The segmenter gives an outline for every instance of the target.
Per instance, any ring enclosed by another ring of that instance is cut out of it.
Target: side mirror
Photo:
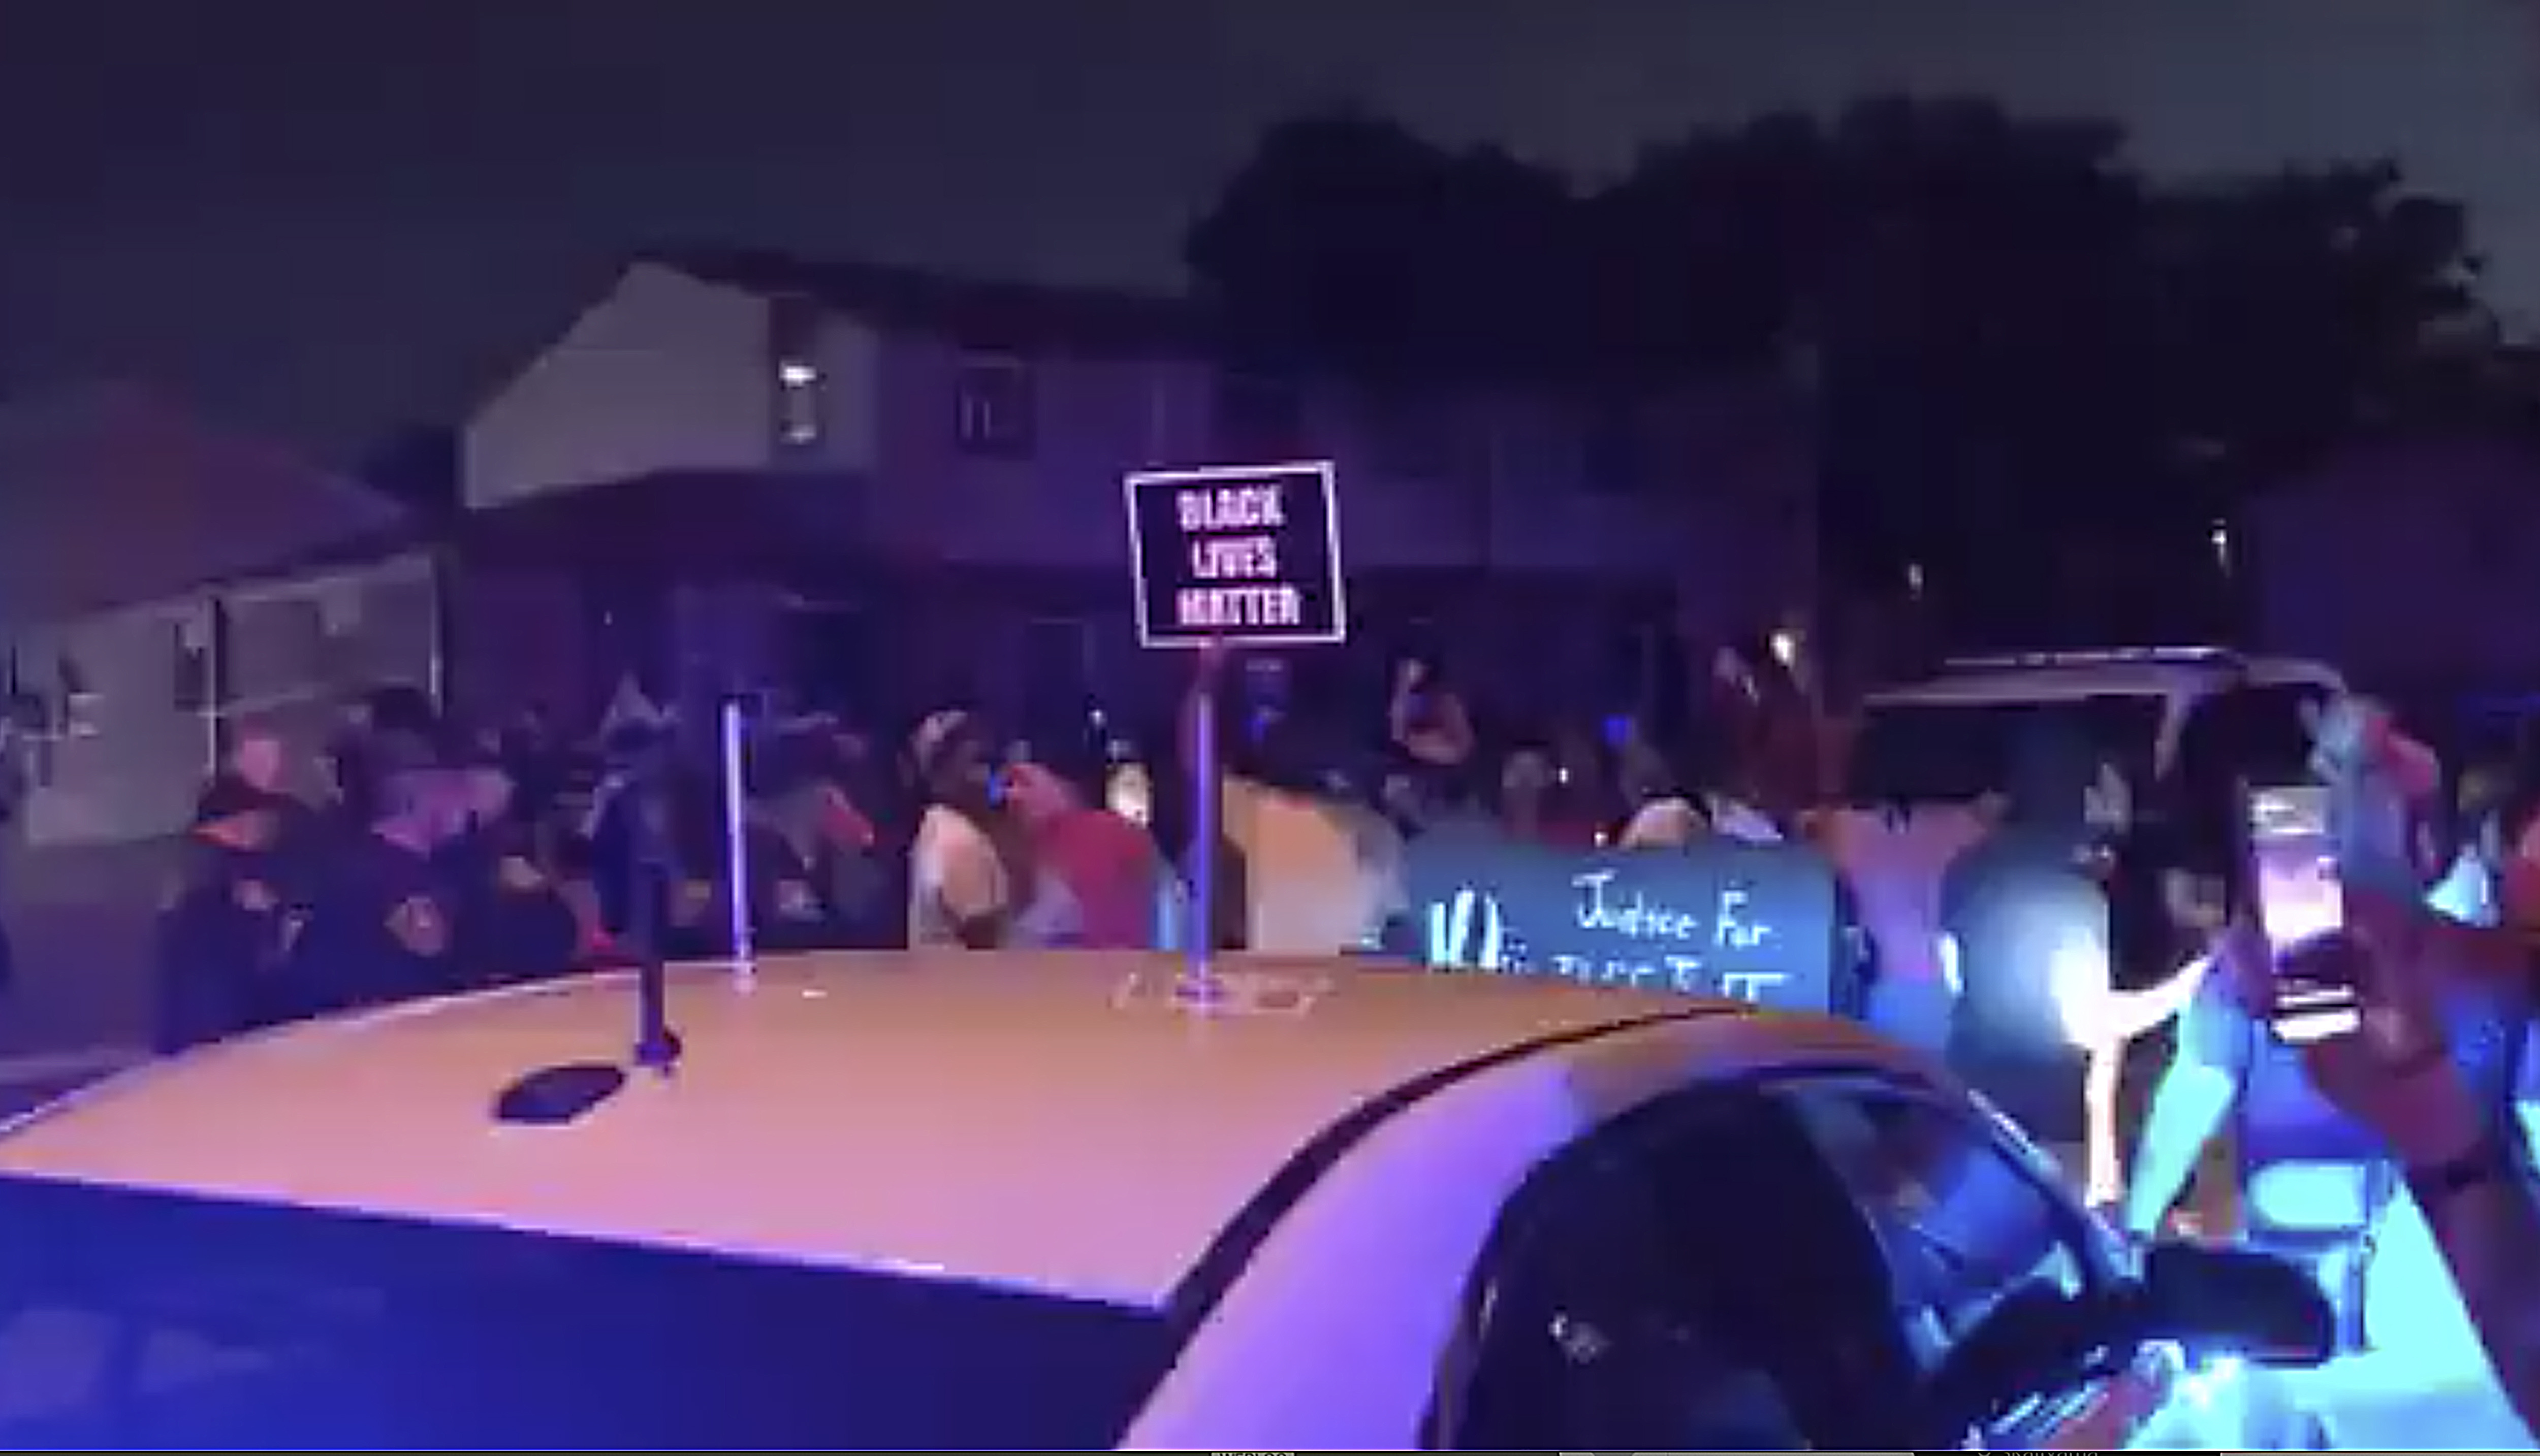
[[[2170,1340],[2197,1352],[2233,1354],[2260,1364],[2299,1367],[2320,1365],[2336,1352],[2336,1314],[2310,1276],[2280,1258],[2250,1250],[2180,1242],[2157,1245],[2146,1257],[2143,1277],[2132,1300],[2136,1336],[2144,1340]]]
[[[2237,1249],[2181,1243],[2159,1245],[2148,1255],[2143,1278],[2086,1298],[2070,1297],[2046,1281],[2028,1284],[2005,1297],[1956,1344],[1925,1389],[1922,1418],[1930,1426],[1929,1448],[1953,1448],[1971,1428],[2015,1409],[2019,1403],[2093,1372],[2118,1368],[2148,1342],[2170,1341],[2200,1354],[2229,1354],[2260,1365],[2306,1366],[2321,1364],[2335,1352],[2336,1321],[2326,1298],[2305,1273],[2273,1256]]]

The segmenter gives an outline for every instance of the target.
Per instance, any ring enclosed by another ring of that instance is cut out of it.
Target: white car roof
[[[2259,686],[2309,685],[2333,691],[2344,687],[2337,671],[2316,661],[2287,658],[2206,658],[2121,653],[2040,657],[1954,670],[1925,681],[1871,693],[1867,706],[2060,702],[2109,696],[2174,697],[2211,691],[2229,681],[2243,680]]]
[[[1180,963],[1165,957],[1087,953],[822,953],[770,960],[750,984],[718,967],[674,968],[668,1005],[686,1053],[670,1077],[643,1075],[580,1121],[555,1128],[502,1124],[491,1115],[496,1095],[526,1073],[554,1065],[623,1059],[637,1024],[633,977],[622,973],[416,1005],[281,1029],[144,1067],[0,1130],[0,1174],[305,1206],[967,1280],[1135,1305],[1159,1305],[1276,1172],[1318,1135],[1369,1101],[1421,1076],[1536,1041],[1673,1012],[1746,1013],[1738,1005],[1545,980],[1437,974],[1338,960],[1230,961],[1227,985],[1305,992],[1294,1005],[1197,1015],[1168,997]],[[1860,1043],[1865,1060],[1887,1056],[1868,1034],[1798,1018]]]

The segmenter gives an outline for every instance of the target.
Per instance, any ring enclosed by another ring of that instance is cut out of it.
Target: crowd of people
[[[1403,842],[1441,823],[1493,818],[1511,835],[1555,845],[1679,846],[1706,832],[1772,839],[1792,826],[1799,797],[1776,803],[1763,769],[1791,690],[1726,658],[1713,703],[1669,735],[1641,721],[1534,728],[1487,723],[1434,664],[1406,659],[1380,711],[1305,703],[1276,658],[1230,666],[1210,703],[1224,774],[1209,914],[1192,905],[1190,719],[1136,734],[1097,712],[1012,727],[959,707],[927,714],[895,749],[836,716],[750,717],[736,813],[716,724],[679,723],[629,682],[588,732],[562,733],[541,714],[481,731],[452,722],[421,692],[387,688],[347,704],[342,730],[303,763],[275,736],[244,731],[198,801],[184,867],[161,911],[159,1044],[174,1050],[281,1019],[557,974],[654,948],[675,958],[828,946],[1172,948],[1206,933],[1220,946],[1320,951],[1383,943],[1403,914],[1395,868]]]

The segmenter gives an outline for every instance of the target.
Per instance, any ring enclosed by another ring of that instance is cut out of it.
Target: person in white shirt
[[[908,942],[912,948],[992,948],[1005,943],[1019,901],[1014,876],[990,830],[994,820],[994,768],[985,736],[971,714],[948,709],[927,717],[912,738],[911,754],[916,775],[928,801],[911,850]]]

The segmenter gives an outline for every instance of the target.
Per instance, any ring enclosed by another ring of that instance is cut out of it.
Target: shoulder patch
[[[437,902],[431,896],[418,894],[405,898],[391,910],[387,923],[390,935],[405,951],[418,956],[437,957],[449,949],[451,936],[447,919]]]

